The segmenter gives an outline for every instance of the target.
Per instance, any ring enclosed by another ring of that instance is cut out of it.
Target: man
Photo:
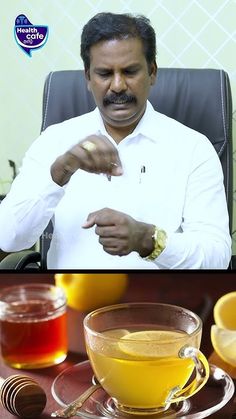
[[[210,142],[202,135],[155,111],[147,100],[151,86],[155,83],[157,71],[155,33],[147,18],[111,13],[100,13],[92,18],[83,29],[81,41],[81,54],[84,64],[88,88],[93,94],[97,107],[93,112],[50,127],[42,133],[26,154],[21,171],[0,208],[0,247],[7,251],[15,251],[33,246],[51,218],[54,225],[53,239],[48,254],[48,269],[174,269],[227,268],[230,260],[230,238],[228,228],[228,217],[220,162]]]

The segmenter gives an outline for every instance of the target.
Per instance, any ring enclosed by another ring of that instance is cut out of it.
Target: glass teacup
[[[87,352],[95,375],[104,389],[111,397],[117,409],[126,413],[149,415],[167,410],[172,403],[177,403],[190,397],[203,387],[209,376],[209,367],[206,357],[199,351],[202,329],[202,323],[200,318],[194,313],[184,308],[172,305],[157,303],[126,303],[106,307],[93,311],[84,318],[84,327]]]

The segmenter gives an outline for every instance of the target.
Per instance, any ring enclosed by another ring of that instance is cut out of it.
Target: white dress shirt
[[[209,140],[201,134],[154,110],[148,101],[145,114],[133,132],[125,138],[117,145],[106,131],[98,109],[84,115],[47,128],[32,145],[26,154],[19,174],[14,181],[11,190],[0,206],[0,248],[9,252],[29,248],[36,242],[52,217],[54,227],[54,233],[48,254],[47,267],[52,269],[224,269],[228,267],[231,254],[231,242],[228,225],[228,217],[221,164],[215,151]],[[106,207],[127,213],[137,220],[156,225],[167,232],[168,238],[165,250],[152,263],[143,259],[135,251],[126,256],[113,256],[104,251],[93,228],[85,229],[81,227],[90,213]],[[58,156],[89,135],[99,133],[106,135],[118,150],[124,172],[122,176],[112,177],[110,182],[105,174],[92,174],[79,169],[72,176],[68,184],[62,187],[53,182],[50,173],[50,166]]]

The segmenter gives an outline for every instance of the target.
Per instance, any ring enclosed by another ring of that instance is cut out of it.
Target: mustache
[[[110,105],[110,104],[129,103],[136,103],[137,101],[135,96],[130,94],[130,95],[123,93],[118,94],[116,93],[111,93],[111,94],[104,97],[103,101],[103,105],[106,106]]]

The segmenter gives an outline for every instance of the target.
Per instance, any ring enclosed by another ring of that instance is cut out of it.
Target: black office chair
[[[156,84],[152,88],[149,99],[155,109],[175,119],[207,136],[214,146],[221,161],[224,175],[224,179],[230,222],[230,229],[232,233],[232,160],[232,101],[229,77],[225,71],[212,69],[159,68]],[[95,108],[93,97],[87,89],[83,70],[68,70],[51,72],[46,79],[43,97],[43,117],[41,131],[45,130],[48,126],[88,112]],[[49,246],[52,229],[51,222],[40,239],[40,252],[24,251],[9,255],[0,263],[0,269],[46,269],[46,257]]]

